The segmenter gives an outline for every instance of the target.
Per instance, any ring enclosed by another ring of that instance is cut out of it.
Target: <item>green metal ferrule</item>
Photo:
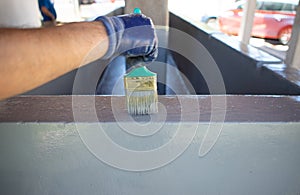
[[[143,66],[135,68],[127,74],[126,73],[125,77],[151,77],[156,76],[156,73],[152,72],[145,67],[146,66]]]

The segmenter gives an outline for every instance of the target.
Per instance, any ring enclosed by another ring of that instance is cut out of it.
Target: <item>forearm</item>
[[[43,6],[42,5],[41,10],[43,13],[44,14],[52,19],[53,22],[55,20],[55,16],[46,8],[48,7]]]
[[[108,46],[108,40],[105,29],[100,22],[91,22],[89,23],[77,23],[67,24],[60,27],[22,30],[18,29],[1,29],[0,32],[0,84],[1,88],[0,95],[1,99],[27,91],[56,78],[68,72],[103,56],[107,50]]]

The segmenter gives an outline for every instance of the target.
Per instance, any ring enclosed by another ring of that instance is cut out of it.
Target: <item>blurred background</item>
[[[297,0],[258,0],[255,16],[253,29],[257,29],[250,40],[251,45],[269,53],[283,60],[286,56],[286,52],[288,49],[288,44],[291,34],[292,26],[296,13]],[[168,0],[169,11],[181,17],[202,29],[225,33],[232,36],[237,36],[242,17],[242,9],[245,2],[244,0],[212,0],[208,1],[200,0]],[[114,10],[125,6],[125,0],[55,0],[55,6],[58,16],[57,20],[61,22],[70,22],[87,20],[91,20],[100,15],[108,14]],[[234,28],[234,32],[229,32],[226,28]],[[221,18],[223,22],[221,26],[220,18]]]

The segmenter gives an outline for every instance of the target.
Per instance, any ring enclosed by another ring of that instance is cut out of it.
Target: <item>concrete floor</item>
[[[277,40],[264,39],[258,38],[251,38],[250,40],[250,44],[274,56],[280,58],[278,59],[284,60],[286,56],[286,53],[288,49],[288,47],[289,46],[280,44]]]

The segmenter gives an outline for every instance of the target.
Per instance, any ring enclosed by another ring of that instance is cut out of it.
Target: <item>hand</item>
[[[158,44],[157,37],[154,26],[151,19],[142,14],[126,14],[128,15],[115,16],[111,17],[101,16],[96,19],[96,21],[102,21],[106,29],[109,36],[109,48],[104,58],[105,59],[109,58],[116,54],[125,55],[131,61],[131,65],[135,65],[141,61],[144,62],[150,62],[156,59],[158,52],[157,46]]]

